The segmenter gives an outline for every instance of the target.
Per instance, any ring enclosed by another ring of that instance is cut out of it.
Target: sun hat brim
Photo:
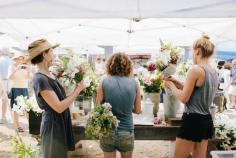
[[[26,58],[26,62],[30,62],[31,60],[39,55],[45,51],[49,49],[55,49],[55,48],[60,46],[60,44],[51,45],[49,42],[45,41],[46,42],[41,43],[39,46],[28,50],[29,54],[27,60]]]

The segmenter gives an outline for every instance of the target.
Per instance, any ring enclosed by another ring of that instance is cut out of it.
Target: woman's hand
[[[167,76],[169,77],[163,77],[164,82],[165,81],[169,81],[173,82],[173,83],[175,86],[176,87],[179,89],[183,89],[183,83],[179,82],[178,80],[171,76]]]
[[[176,87],[175,85],[172,81],[164,80],[164,86],[167,88],[171,89],[171,90]]]
[[[79,83],[78,83],[76,88],[75,89],[75,90],[79,96],[79,93],[85,89],[86,89],[86,85],[83,80]]]

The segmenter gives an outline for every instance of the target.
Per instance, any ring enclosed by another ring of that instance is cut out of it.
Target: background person
[[[30,77],[30,67],[24,63],[24,54],[19,53],[15,53],[12,59],[13,59],[13,63],[12,64],[9,68],[8,75],[9,75],[8,79],[9,79],[11,85],[11,89],[9,93],[10,105],[12,110],[14,104],[17,104],[15,100],[17,97],[22,95],[23,96],[29,97],[28,88],[28,84]],[[13,122],[15,127],[18,132],[24,132],[24,129],[20,126],[19,121],[19,114],[15,111],[13,111]]]
[[[230,85],[228,90],[229,98],[229,104],[230,108],[235,109],[236,107],[236,60],[233,60],[232,62],[232,66],[230,72]]]
[[[0,55],[0,79],[2,84],[2,88],[1,103],[2,110],[0,111],[2,112],[0,116],[0,124],[3,124],[8,122],[6,116],[8,104],[8,99],[7,95],[9,87],[8,86],[8,69],[11,64],[11,60],[8,55],[4,53],[5,54]]]

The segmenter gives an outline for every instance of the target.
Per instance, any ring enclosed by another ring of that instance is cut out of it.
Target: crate
[[[230,150],[228,151],[212,151],[210,152],[212,156],[212,158],[236,158],[236,150]]]

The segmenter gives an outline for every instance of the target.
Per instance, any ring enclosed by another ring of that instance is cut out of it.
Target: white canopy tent
[[[187,18],[198,17],[208,18],[231,17],[236,17],[236,0],[201,0],[203,1],[188,0],[122,0],[56,0],[0,0],[0,18],[130,18],[128,19],[136,18],[140,19],[145,18],[165,18],[174,17],[182,18],[189,17]]]
[[[110,45],[115,46],[116,50],[121,50],[129,48],[136,49],[159,49],[159,39],[172,42],[176,45],[181,46],[191,46],[194,40],[200,37],[203,32],[209,35],[216,45],[224,44],[229,42],[234,43],[236,40],[236,18],[170,18],[162,18],[160,19],[150,18],[148,19],[144,19],[138,22],[127,19],[0,19],[0,30],[1,34],[0,37],[9,37],[3,42],[12,41],[17,41],[19,46],[23,49],[26,49],[27,45],[35,39],[46,38],[53,43],[61,43],[61,47],[83,47],[87,49],[90,47],[102,45]],[[6,45],[9,47],[10,45],[15,46],[16,42],[10,42]]]

